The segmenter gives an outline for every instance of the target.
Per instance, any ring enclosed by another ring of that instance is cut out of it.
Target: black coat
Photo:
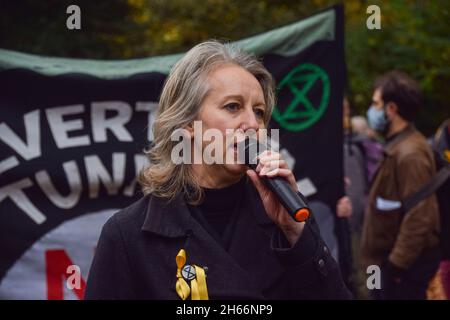
[[[291,249],[282,233],[267,216],[257,193],[252,185],[247,185],[244,197],[243,207],[234,227],[234,232],[228,252],[218,243],[209,234],[192,216],[181,196],[168,203],[163,199],[149,195],[142,198],[129,207],[120,211],[107,221],[103,228],[90,271],[85,295],[85,299],[180,299],[175,291],[176,277],[176,256],[181,248],[186,249],[187,263],[207,267],[206,281],[210,299],[348,299],[350,295],[342,280],[339,268],[320,236],[315,219],[309,219],[298,242]]]

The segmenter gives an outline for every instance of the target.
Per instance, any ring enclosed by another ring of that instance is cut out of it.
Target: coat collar
[[[145,219],[141,229],[143,231],[151,232],[162,236],[174,238],[184,236],[190,229],[192,222],[192,218],[186,205],[186,204],[181,195],[178,195],[170,201],[162,198],[150,195],[148,197],[148,203],[145,216]]]
[[[400,132],[393,139],[388,142],[387,143],[384,148],[384,151],[386,155],[391,156],[395,153],[396,147],[400,143],[403,141],[410,135],[416,131],[414,124],[410,124]]]
[[[174,238],[184,236],[192,231],[193,224],[196,224],[181,193],[174,197],[171,201],[151,195],[148,196],[148,205],[146,211],[145,219],[143,224],[141,230],[151,232],[162,236]],[[251,210],[257,223],[261,225],[266,225],[272,223],[265,213],[258,210]],[[245,188],[245,199],[247,200],[251,199],[252,204],[255,197],[259,197],[259,196],[250,181],[247,181]]]
[[[257,192],[248,180],[245,190],[245,199],[240,215],[237,220],[228,252],[192,217],[183,197],[176,197],[171,203],[159,198],[150,196],[145,220],[142,227],[143,231],[150,232],[167,237],[184,237],[179,246],[175,251],[184,248],[187,254],[187,263],[207,267],[207,284],[210,297],[214,299],[264,299],[262,292],[272,286],[281,275],[284,270],[269,245],[275,226],[272,221],[268,218]],[[175,290],[175,276],[169,285],[170,290]]]

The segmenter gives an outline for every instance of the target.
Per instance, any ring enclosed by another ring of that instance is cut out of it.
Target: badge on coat
[[[191,280],[195,279],[196,276],[195,267],[194,267],[190,265],[185,265],[182,270],[182,274],[183,278],[187,281],[191,281]]]
[[[176,285],[176,289],[177,293],[182,300],[186,300],[190,295],[192,300],[209,300],[207,287],[206,283],[206,279],[205,268],[200,267],[194,264],[186,264],[187,255],[184,249],[180,249],[176,257],[177,272],[176,273],[177,280]]]

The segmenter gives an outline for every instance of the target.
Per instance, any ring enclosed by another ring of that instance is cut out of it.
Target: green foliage
[[[373,80],[378,75],[392,69],[398,69],[406,72],[420,83],[424,94],[424,106],[417,120],[418,125],[426,134],[431,134],[444,119],[450,117],[450,104],[448,100],[449,94],[446,88],[450,83],[450,3],[446,1],[373,1],[369,4],[378,4],[381,9],[382,30],[369,30],[364,27],[367,15],[363,15],[367,5],[363,2],[352,1],[346,8],[346,51],[349,81],[354,105],[359,112],[363,112],[370,101]]]
[[[315,0],[309,1],[287,0],[282,1],[272,0],[118,0],[98,1],[19,0],[0,2],[0,47],[37,54],[94,59],[124,59],[166,54],[185,51],[197,43],[210,38],[236,40],[272,29],[301,19],[317,11],[339,2],[330,0]],[[378,75],[392,69],[399,69],[408,73],[420,82],[425,96],[425,107],[418,122],[419,128],[430,134],[443,119],[450,116],[447,87],[450,82],[450,2],[446,0],[433,1],[417,0],[369,1],[353,0],[345,2],[346,36],[346,50],[350,100],[357,114],[364,112],[370,102],[373,79]],[[67,30],[66,25],[66,7],[72,3],[81,7],[82,30]],[[382,30],[367,30],[366,25],[366,7],[371,4],[378,4],[381,9]]]

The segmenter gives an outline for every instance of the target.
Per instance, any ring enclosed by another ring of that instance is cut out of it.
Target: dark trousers
[[[354,283],[352,283],[353,263],[351,236],[350,222],[348,218],[341,218],[335,217],[335,232],[338,244],[338,260],[341,272],[342,277],[349,290],[355,293]]]
[[[430,281],[437,271],[440,261],[439,252],[430,252],[426,257],[422,257],[409,269],[403,273],[400,282],[394,282],[393,279],[388,279],[383,276],[383,268],[381,268],[381,289],[377,289],[371,290],[372,298],[378,300],[426,300],[426,291]]]

